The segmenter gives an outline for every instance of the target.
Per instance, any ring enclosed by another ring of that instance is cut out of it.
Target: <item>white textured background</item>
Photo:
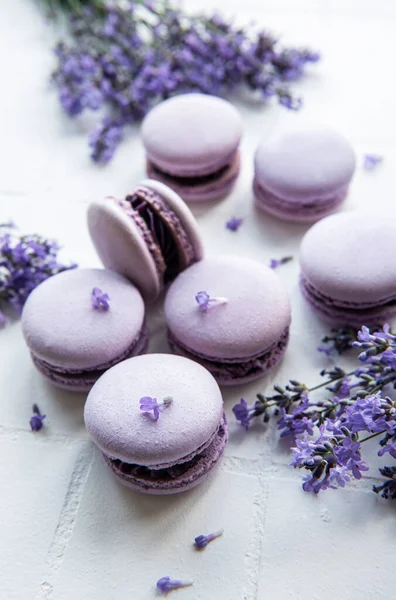
[[[370,492],[377,471],[374,467],[359,485],[313,497],[300,491],[300,474],[292,471],[287,447],[279,445],[275,428],[257,425],[247,434],[230,419],[230,440],[224,461],[214,477],[194,491],[171,498],[140,497],[116,484],[83,429],[83,396],[54,390],[34,370],[22,339],[19,322],[0,332],[0,600],[145,600],[156,596],[155,581],[164,575],[195,580],[194,587],[174,592],[174,597],[187,600],[238,599],[370,600],[391,599],[396,596],[395,554],[395,508]],[[305,108],[297,115],[276,106],[263,110],[246,104],[242,109],[247,131],[243,143],[243,173],[231,197],[198,216],[208,253],[230,252],[263,259],[296,253],[306,227],[283,224],[253,212],[251,191],[252,153],[261,136],[274,129],[312,118],[337,127],[352,139],[360,159],[365,152],[384,154],[385,162],[375,173],[357,172],[345,210],[396,211],[395,62],[396,4],[390,0],[218,0],[217,5],[247,21],[251,18],[281,35],[286,44],[312,45],[323,53],[323,60],[297,88],[304,96]],[[85,210],[90,198],[127,193],[143,176],[144,159],[137,130],[130,135],[109,167],[102,169],[90,164],[86,144],[88,123],[72,122],[63,115],[47,82],[53,63],[50,49],[56,37],[31,0],[0,0],[0,222],[12,217],[25,232],[39,232],[60,239],[67,255],[86,267],[98,264],[85,227]],[[294,377],[313,385],[326,362],[314,350],[325,329],[304,307],[297,288],[297,260],[278,271],[292,295],[293,315],[290,349],[281,367],[254,384],[225,392],[227,413],[242,394],[251,402],[255,393]],[[157,306],[150,322],[152,337],[151,351],[166,350],[161,308]],[[224,527],[225,535],[199,554],[191,549],[194,536]],[[47,427],[35,436],[28,427],[33,401],[47,414]],[[245,217],[244,225],[235,235],[223,227],[230,215]],[[212,2],[186,0],[187,6],[212,8]]]

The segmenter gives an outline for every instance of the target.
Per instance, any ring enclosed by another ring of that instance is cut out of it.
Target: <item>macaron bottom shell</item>
[[[167,185],[177,192],[184,200],[194,202],[216,200],[223,198],[229,194],[234,187],[240,171],[240,155],[237,151],[228,163],[220,167],[215,171],[209,174],[200,174],[198,173],[187,176],[179,176],[168,173],[159,168],[152,162],[148,159],[146,169],[147,173],[150,178],[161,182]]]
[[[168,342],[173,353],[195,361],[199,363],[209,371],[220,385],[228,386],[237,385],[253,381],[261,377],[270,369],[274,367],[280,362],[284,355],[289,341],[289,327],[287,327],[279,340],[269,348],[265,349],[262,354],[254,357],[231,360],[222,360],[218,358],[207,357],[197,353],[178,342],[168,328]]]
[[[224,412],[222,419],[217,431],[210,444],[194,456],[189,456],[184,463],[182,458],[178,463],[172,466],[166,465],[162,468],[151,469],[140,465],[125,463],[117,459],[113,459],[102,453],[107,464],[120,482],[127,487],[141,493],[156,495],[170,495],[190,490],[204,481],[221,458],[228,439],[228,428]]]
[[[300,276],[300,288],[304,297],[320,318],[326,322],[332,324],[347,325],[359,328],[364,325],[369,326],[380,325],[396,316],[396,295],[390,298],[384,300],[383,304],[371,305],[360,305],[357,303],[337,301],[323,294],[312,285],[305,277]]]
[[[76,392],[86,392],[90,390],[96,381],[100,378],[103,373],[116,364],[126,359],[146,353],[148,348],[149,338],[146,322],[144,325],[138,337],[132,343],[128,349],[120,356],[107,363],[91,369],[77,370],[72,369],[64,370],[60,367],[52,365],[42,360],[31,352],[31,354],[34,365],[39,372],[56,387]]]
[[[261,185],[255,177],[253,184],[253,190],[255,199],[255,203],[257,207],[278,218],[287,221],[312,223],[334,212],[343,203],[348,191],[348,186],[344,186],[334,194],[322,198],[289,200],[278,196]]]

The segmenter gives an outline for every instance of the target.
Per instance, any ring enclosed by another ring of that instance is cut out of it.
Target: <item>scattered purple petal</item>
[[[293,256],[286,256],[279,259],[270,259],[270,263],[269,266],[271,269],[275,269],[282,265],[287,263],[293,260]]]
[[[95,287],[92,291],[91,298],[91,303],[93,308],[96,309],[106,311],[110,308],[110,303],[109,305],[110,298],[108,294],[104,292],[99,288]]]
[[[219,537],[223,534],[223,529],[222,529],[218,531],[207,535],[200,535],[195,538],[194,542],[197,549],[200,550],[204,549],[211,541]]]
[[[203,312],[207,312],[207,310],[216,306],[222,305],[228,303],[228,299],[224,297],[211,297],[206,291],[198,292],[195,298],[199,308]]]
[[[226,228],[234,232],[238,231],[243,222],[243,220],[242,218],[232,217],[226,222]]]
[[[167,396],[159,403],[156,398],[148,397],[149,396],[140,398],[140,409],[146,413],[153,412],[154,421],[158,421],[161,412],[168,406],[172,403],[173,399],[171,396]]]
[[[366,154],[364,157],[363,165],[363,169],[369,171],[371,171],[377,168],[383,161],[383,157],[379,155],[371,154]]]
[[[30,419],[30,424],[31,430],[35,432],[39,431],[43,428],[44,424],[43,422],[46,417],[46,415],[41,415],[40,411],[37,405],[38,404],[34,404],[32,409],[33,413],[33,415]]]
[[[193,586],[193,582],[191,581],[172,580],[169,576],[165,576],[158,580],[156,585],[158,590],[162,593],[165,594],[170,591],[185,587]]]

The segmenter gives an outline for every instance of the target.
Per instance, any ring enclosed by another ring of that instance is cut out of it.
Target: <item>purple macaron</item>
[[[185,201],[202,201],[218,199],[226,196],[234,186],[240,169],[239,145],[242,134],[242,122],[238,111],[228,102],[217,97],[196,93],[190,93],[169,99],[155,107],[144,119],[142,127],[142,137],[147,157],[147,172],[149,177],[164,182],[178,192]]]
[[[22,327],[24,336],[36,368],[56,386],[73,391],[88,391],[105,370],[124,359],[146,352],[148,344],[148,335],[145,323],[145,307],[140,293],[130,282],[120,275],[109,270],[93,269],[73,269],[58,274],[41,283],[30,295],[24,307],[22,315]]]
[[[257,149],[255,156],[255,172],[253,188],[257,206],[269,213],[281,219],[298,222],[313,222],[335,211],[345,199],[356,165],[355,153],[349,142],[339,133],[329,130],[295,131],[278,135],[262,142]]]
[[[164,184],[156,181],[144,180],[134,191],[122,200],[111,198],[93,202],[88,209],[88,225],[90,234],[99,256],[106,267],[118,272],[132,281],[139,289],[146,300],[154,301],[166,284],[173,280],[180,272],[203,257],[203,248],[197,223],[188,207],[176,193]]]
[[[189,268],[176,279],[168,290],[165,301],[165,314],[168,327],[169,344],[174,353],[197,361],[209,370],[220,384],[233,385],[253,380],[261,376],[280,361],[283,356],[288,343],[291,312],[288,296],[278,276],[269,268],[255,261],[238,257],[228,256],[214,259],[206,259]]]
[[[358,327],[382,324],[396,315],[396,218],[364,213],[340,213],[326,218],[312,226],[304,236],[300,249],[301,283],[302,292],[315,312],[326,321],[336,324],[344,324]]]
[[[86,426],[94,441],[103,453],[106,462],[121,483],[137,491],[156,495],[172,494],[188,490],[204,481],[223,453],[228,434],[221,393],[216,382],[209,372],[198,364],[181,357],[161,354],[150,354],[125,361],[108,370],[94,386],[87,399],[84,416]]]

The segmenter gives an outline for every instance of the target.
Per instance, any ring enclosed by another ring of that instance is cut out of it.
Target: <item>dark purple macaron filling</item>
[[[228,431],[226,418],[224,412],[218,428],[207,443],[197,450],[196,453],[180,459],[177,463],[149,467],[131,463],[126,463],[118,459],[113,459],[103,454],[107,463],[115,474],[122,479],[125,484],[142,489],[142,491],[169,490],[186,487],[191,487],[210,471],[215,465],[222,454],[228,438]]]
[[[365,325],[378,325],[383,323],[396,314],[396,295],[379,300],[375,303],[369,302],[359,302],[343,301],[335,299],[323,294],[308,281],[302,274],[300,280],[300,286],[304,296],[309,302],[322,316],[331,321],[358,327]]]
[[[168,328],[168,340],[171,350],[177,354],[193,360],[199,363],[210,371],[217,381],[225,384],[234,381],[245,381],[256,378],[277,364],[282,357],[286,349],[289,338],[289,328],[286,328],[278,342],[265,350],[259,355],[253,357],[228,360],[226,359],[222,360],[202,355],[193,351],[182,344],[176,339]]]
[[[105,364],[100,365],[90,368],[78,370],[79,369],[71,369],[65,370],[64,368],[50,364],[32,353],[32,359],[37,369],[48,379],[62,387],[84,391],[90,389],[103,373],[116,364],[122,361],[147,352],[149,337],[146,323],[144,323],[141,331],[124,353]]]
[[[159,194],[150,189],[141,186],[133,193],[118,203],[134,221],[141,233],[152,256],[158,272],[164,283],[169,283],[176,277],[178,273],[197,261],[194,248],[180,220],[175,213],[165,202]]]

